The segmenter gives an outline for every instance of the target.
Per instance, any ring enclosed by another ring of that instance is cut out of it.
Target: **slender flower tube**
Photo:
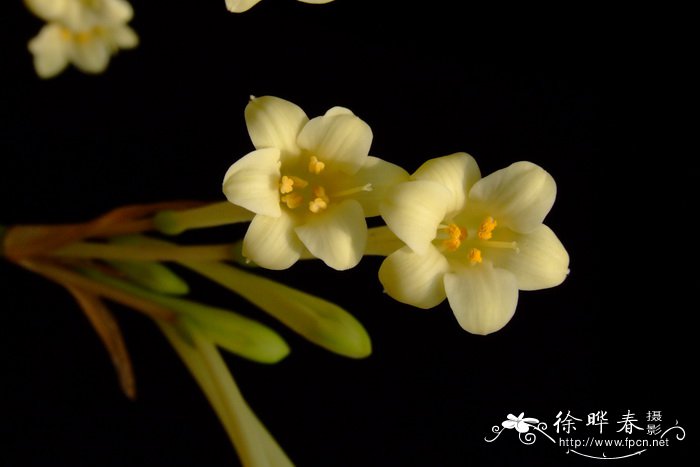
[[[555,180],[540,167],[530,162],[517,162],[482,179],[476,161],[464,152],[427,161],[411,176],[411,180],[397,185],[389,193],[379,209],[388,226],[406,245],[388,256],[379,270],[379,278],[387,293],[398,301],[422,308],[432,308],[447,298],[460,326],[473,334],[489,334],[500,329],[513,317],[518,299],[518,290],[537,290],[559,285],[568,275],[569,256],[556,235],[542,222],[554,203],[556,192]]]
[[[224,178],[223,191],[230,202],[256,214],[244,238],[243,254],[260,266],[271,269],[286,269],[295,263],[307,249],[313,256],[321,259],[329,266],[337,270],[351,269],[359,262],[364,252],[367,238],[366,217],[379,215],[379,204],[389,188],[408,178],[408,174],[398,166],[368,155],[373,135],[369,126],[345,107],[333,107],[323,116],[309,120],[303,110],[291,102],[275,97],[252,98],[245,111],[247,127],[256,150],[241,158],[230,167]]]
[[[236,13],[241,13],[247,11],[262,0],[226,0],[226,6],[229,11]],[[334,0],[298,0],[304,3],[313,4],[322,4],[329,3]]]

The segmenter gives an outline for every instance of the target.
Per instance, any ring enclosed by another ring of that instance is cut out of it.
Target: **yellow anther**
[[[311,156],[308,167],[308,169],[310,173],[318,175],[319,174],[323,171],[325,167],[325,163],[319,161],[317,157],[315,156]]]
[[[477,234],[478,238],[482,240],[487,240],[491,239],[493,235],[493,231],[497,226],[496,220],[492,217],[487,217],[480,225]]]
[[[318,213],[326,209],[327,207],[327,202],[322,199],[323,198],[318,197],[313,200],[313,201],[309,202],[309,210],[313,213]]]
[[[482,263],[483,259],[482,258],[482,254],[480,250],[476,248],[472,248],[470,251],[468,256],[471,264],[474,265],[480,263]]]
[[[308,182],[305,180],[295,176],[289,176],[289,178],[293,181],[293,185],[294,187],[302,189],[308,186]]]
[[[289,209],[293,209],[298,208],[303,202],[303,196],[298,193],[290,193],[286,194],[280,198],[281,202],[285,203]]]
[[[279,186],[280,193],[285,194],[289,193],[293,191],[294,184],[295,184],[293,179],[292,178],[287,176],[283,176],[280,181]]]
[[[314,196],[321,199],[327,204],[330,200],[326,193],[325,188],[321,186],[317,186],[313,188],[313,192]]]
[[[443,247],[449,251],[456,251],[460,246],[462,241],[467,237],[467,233],[466,229],[455,224],[450,224],[443,229],[446,231],[449,237],[443,241]]]

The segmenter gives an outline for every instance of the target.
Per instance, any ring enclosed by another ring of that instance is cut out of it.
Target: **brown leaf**
[[[133,401],[136,397],[136,390],[135,379],[131,362],[124,340],[117,322],[111,313],[100,299],[95,295],[73,286],[67,288],[76,300],[101,339],[110,356],[118,377],[121,388],[125,395]]]

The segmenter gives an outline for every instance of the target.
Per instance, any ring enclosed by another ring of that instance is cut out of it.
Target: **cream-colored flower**
[[[81,70],[88,73],[99,73],[105,70],[111,56],[120,49],[133,48],[138,44],[138,35],[126,24],[133,16],[133,10],[130,4],[124,0],[24,0],[29,8],[38,16],[49,22],[29,44],[29,49],[34,56],[34,64],[38,75],[43,78],[50,78],[63,71],[68,64],[72,63]]]
[[[370,127],[346,108],[334,107],[323,116],[309,120],[303,110],[291,102],[275,97],[252,98],[245,111],[248,132],[256,149],[233,164],[224,177],[223,191],[230,202],[256,213],[244,239],[243,254],[258,265],[271,269],[285,269],[295,263],[306,249],[334,269],[343,270],[355,266],[362,257],[367,237],[366,217],[379,215],[379,204],[388,188],[408,178],[408,174],[398,166],[368,155],[373,136]]]
[[[247,11],[262,0],[226,0],[226,5],[228,10],[235,13],[239,13]],[[304,3],[313,4],[322,4],[329,3],[334,0],[298,0]]]
[[[37,74],[43,78],[50,78],[62,72],[70,62],[82,71],[89,73],[99,73],[105,70],[112,55],[119,49],[132,48],[138,45],[138,37],[132,29],[125,25],[98,27],[83,32],[75,32],[57,23],[50,23],[43,27],[38,36],[29,41],[29,49],[34,57],[34,64]]]
[[[481,179],[478,166],[472,157],[464,152],[427,161],[412,175],[411,180],[393,187],[379,209],[388,226],[407,245],[386,257],[379,271],[379,278],[388,294],[399,301],[422,308],[432,308],[447,298],[460,325],[467,331],[478,334],[488,334],[502,328],[514,314],[518,299],[518,290],[536,290],[556,286],[564,280],[568,272],[569,256],[556,235],[542,222],[554,203],[557,187],[552,177],[540,167],[529,162],[518,162]]]
[[[48,22],[60,24],[75,32],[87,31],[97,27],[113,26],[129,22],[133,16],[133,8],[127,1],[123,0],[25,0],[26,5],[34,14]]]

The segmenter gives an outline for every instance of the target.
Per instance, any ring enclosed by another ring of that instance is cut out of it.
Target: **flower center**
[[[98,26],[97,26],[89,30],[77,32],[71,30],[65,27],[61,27],[60,31],[60,35],[61,39],[67,42],[74,42],[78,44],[85,44],[90,42],[104,33],[104,29]]]
[[[311,156],[306,164],[298,165],[296,172],[303,172],[305,178],[289,173],[283,174],[279,181],[280,201],[292,210],[304,206],[313,214],[321,213],[329,207],[332,198],[336,199],[367,191],[372,191],[371,184],[339,190],[328,193],[326,187],[335,185],[333,176],[328,173],[325,163],[321,161],[315,156]]]
[[[454,223],[446,224],[441,224],[438,229],[438,233],[436,237],[441,242],[439,246],[441,251],[450,253],[457,252],[464,244],[467,254],[466,256],[470,264],[475,265],[483,262],[483,255],[482,250],[491,248],[504,249],[512,249],[517,251],[517,242],[497,241],[492,240],[493,234],[498,225],[497,221],[492,217],[488,216],[481,222],[475,230],[475,238],[469,237],[467,228]]]

